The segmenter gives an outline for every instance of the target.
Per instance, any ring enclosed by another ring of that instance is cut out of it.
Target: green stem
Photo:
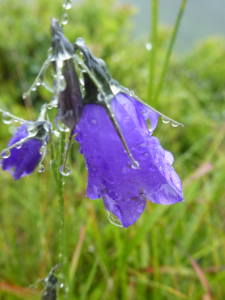
[[[59,172],[60,168],[63,164],[63,156],[65,145],[65,132],[61,132],[60,137],[58,156],[57,163],[58,161],[57,168],[58,175],[57,190],[58,195],[59,211],[59,226],[60,238],[59,236],[60,242],[59,250],[60,256],[60,261],[62,268],[63,276],[65,280],[66,270],[66,263],[67,265],[66,258],[65,235],[65,225],[64,204],[63,183],[63,177],[61,173]]]
[[[183,0],[180,6],[176,21],[172,34],[168,47],[164,62],[163,67],[160,78],[159,83],[157,87],[154,99],[154,103],[156,104],[160,93],[161,91],[164,79],[168,66],[168,65],[173,47],[175,42],[179,27],[180,27],[181,20],[186,6],[187,0]]]
[[[151,16],[152,21],[151,24],[151,47],[150,54],[149,77],[148,96],[149,101],[152,103],[153,87],[154,82],[155,62],[156,54],[157,42],[157,38],[158,18],[158,0],[152,0],[152,6],[151,11],[152,9]]]
[[[63,162],[63,156],[65,145],[65,132],[61,132],[60,137],[59,147],[58,149],[57,156],[55,159],[54,152],[54,147],[52,138],[52,134],[50,131],[49,139],[50,147],[50,151],[52,163],[52,170],[56,185],[56,190],[58,195],[59,217],[59,261],[61,265],[62,269],[62,276],[63,282],[65,279],[67,274],[66,269],[67,264],[66,247],[66,242],[65,237],[66,239],[65,228],[64,204],[63,185],[63,177],[61,173],[60,172],[60,166],[62,166]]]

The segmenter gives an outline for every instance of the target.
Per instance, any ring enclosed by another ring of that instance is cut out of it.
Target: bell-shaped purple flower
[[[10,156],[6,155],[7,151],[2,153],[3,158],[1,162],[2,164],[2,169],[11,173],[15,180],[17,180],[33,172],[38,164],[42,156],[40,153],[40,149],[47,140],[48,138],[48,130],[49,122],[45,121],[39,121],[35,122],[31,122],[23,125],[19,127],[10,140],[8,144],[10,151]],[[10,149],[13,145],[17,145],[11,149]]]
[[[76,126],[75,133],[79,133],[75,138],[80,144],[80,152],[84,155],[88,172],[88,179],[87,196],[92,199],[103,198],[105,209],[119,219],[123,227],[127,228],[137,220],[144,211],[147,199],[154,203],[163,204],[172,204],[183,200],[181,180],[172,166],[173,160],[173,155],[161,147],[158,139],[152,135],[157,125],[159,114],[168,122],[172,121],[173,126],[183,125],[164,116],[147,105],[112,78],[105,64],[102,60],[95,58],[86,45],[83,39],[78,39],[74,47],[82,52],[87,71],[84,75],[85,83],[84,109],[80,123]],[[146,122],[148,118],[152,127],[149,129]]]
[[[124,227],[126,228],[135,222],[143,212],[145,208],[147,199],[154,203],[163,204],[172,204],[183,200],[182,187],[181,181],[179,177],[172,166],[173,160],[173,155],[161,147],[158,139],[151,135],[157,124],[158,114],[141,104],[132,97],[122,93],[118,93],[113,99],[111,103],[112,108],[125,140],[134,158],[139,164],[139,170],[133,165],[106,111],[103,106],[96,104],[87,104],[84,108],[82,119],[76,128],[77,135],[76,139],[80,144],[80,152],[84,155],[88,171],[88,179],[87,196],[92,199],[103,198],[105,208],[119,219]],[[146,123],[146,118],[149,118],[152,126],[150,132]]]

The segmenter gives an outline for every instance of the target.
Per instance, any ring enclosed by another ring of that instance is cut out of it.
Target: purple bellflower
[[[11,173],[15,180],[17,180],[23,177],[32,173],[35,169],[40,161],[44,158],[46,151],[46,143],[48,139],[48,134],[50,123],[47,121],[39,121],[35,122],[28,122],[19,127],[10,140],[8,144],[8,148],[2,151],[2,157],[3,155],[2,164],[2,169],[7,171]],[[43,146],[43,152],[41,155],[40,150]]]
[[[117,83],[116,81],[112,79],[103,61],[96,58],[92,55],[83,40],[79,39],[75,44],[75,48],[83,52],[84,62],[99,84],[96,88],[88,73],[84,73],[85,87],[84,108],[82,117],[80,123],[76,126],[75,133],[78,133],[75,139],[80,143],[80,151],[84,156],[88,173],[88,177],[87,196],[91,199],[97,199],[102,197],[104,204],[106,210],[120,220],[122,226],[126,228],[135,222],[145,210],[146,202],[148,198],[152,203],[163,204],[173,204],[183,200],[182,187],[181,181],[179,177],[172,166],[173,160],[173,155],[161,147],[158,139],[152,135],[153,132],[157,125],[159,113],[148,107],[139,99]],[[151,128],[149,129],[146,122],[148,118],[151,123]],[[173,121],[174,126],[180,124]],[[98,90],[102,88],[101,94]]]

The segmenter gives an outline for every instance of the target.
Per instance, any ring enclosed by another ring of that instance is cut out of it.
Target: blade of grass
[[[178,30],[180,26],[181,20],[186,6],[187,0],[183,0],[180,6],[180,7],[175,24],[171,37],[166,54],[165,59],[163,66],[163,67],[159,81],[154,98],[154,103],[156,106],[158,98],[161,91],[164,79],[168,66],[170,58],[175,41],[177,36]]]
[[[149,77],[148,94],[148,98],[152,103],[153,87],[154,80],[155,64],[156,53],[157,43],[157,38],[158,18],[158,0],[152,0],[151,17],[152,22],[151,23],[151,45],[150,56],[149,63],[150,61],[149,68]]]
[[[74,275],[75,274],[79,259],[81,251],[81,250],[83,243],[85,232],[85,226],[82,226],[80,230],[79,238],[78,241],[77,246],[74,252],[71,263],[69,273],[69,277],[70,283],[73,279]]]
[[[88,292],[90,288],[96,272],[98,263],[98,256],[95,260],[91,270],[89,274],[88,278],[84,287],[82,291],[82,293],[80,299],[80,300],[84,300],[87,295]]]

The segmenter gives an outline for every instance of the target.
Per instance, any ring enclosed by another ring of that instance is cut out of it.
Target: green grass
[[[163,147],[173,153],[175,157],[174,165],[183,182],[185,202],[170,206],[164,206],[148,203],[145,211],[138,221],[128,229],[118,228],[108,222],[101,199],[92,201],[85,196],[87,177],[83,156],[79,152],[79,144],[74,144],[69,160],[72,171],[70,176],[66,178],[64,187],[66,230],[66,249],[68,256],[70,275],[70,287],[68,299],[99,299],[150,300],[184,299],[195,300],[206,299],[206,293],[213,299],[224,299],[225,261],[224,205],[225,193],[224,185],[225,179],[225,109],[224,94],[225,62],[224,58],[225,38],[215,37],[202,42],[183,57],[172,55],[157,105],[159,110],[174,119],[183,123],[185,127],[174,128],[168,124],[159,123],[154,133],[160,140]],[[0,214],[0,300],[4,300],[36,298],[23,289],[37,282],[38,278],[44,278],[59,260],[59,251],[58,196],[52,172],[48,165],[50,158],[50,153],[45,163],[45,171],[41,174],[36,172],[15,182],[9,173],[0,171],[1,193]],[[61,19],[61,1],[55,1],[56,5],[40,0],[33,5],[27,1],[11,0],[1,6],[0,51],[0,105],[14,114],[24,118],[37,115],[41,104],[50,100],[50,94],[42,87],[32,95],[32,107],[25,107],[21,95],[33,81],[46,56],[46,51],[50,46],[49,15]],[[113,77],[144,100],[151,104],[151,99],[146,99],[148,83],[149,53],[144,47],[145,41],[137,43],[130,37],[130,23],[129,18],[133,13],[133,8],[115,5],[113,1],[98,1],[90,0],[69,10],[69,22],[65,29],[66,34],[73,43],[78,36],[83,36],[95,55],[105,60]],[[160,79],[164,60],[167,50],[166,46],[172,30],[167,28],[158,28],[153,90]],[[4,149],[10,136],[7,125],[0,123],[0,148]],[[39,292],[44,285],[38,284],[35,290]],[[53,118],[57,110],[51,110],[50,114]],[[193,258],[198,265],[193,266]]]

